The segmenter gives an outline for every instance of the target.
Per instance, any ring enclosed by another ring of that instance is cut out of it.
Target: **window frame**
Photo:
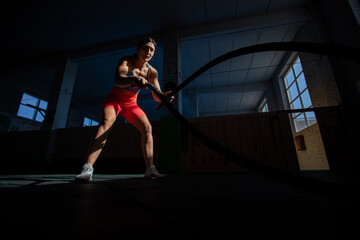
[[[23,93],[19,106],[17,114],[17,116],[23,118],[35,121],[41,123],[45,120],[45,117],[48,105],[48,101],[46,101],[38,97],[33,94],[29,94],[28,92],[23,92]],[[27,107],[33,109],[34,112],[33,113],[31,118],[26,116],[25,115],[20,113],[21,109],[21,106]],[[34,99],[35,99],[36,103],[37,104],[33,105],[29,103],[23,103],[25,102],[24,97],[26,95]],[[45,109],[40,107],[40,105],[44,102],[46,103],[46,107]],[[40,114],[42,116],[42,120],[41,121],[36,118],[38,118],[38,114]]]
[[[292,110],[313,108],[313,104],[311,100],[310,92],[309,92],[303,68],[300,57],[297,53],[293,53],[289,59],[288,63],[284,67],[279,79],[281,81],[283,88],[283,99],[285,103],[286,101],[287,108]],[[292,126],[295,133],[299,132],[311,126],[317,122],[315,114],[313,111],[309,112],[299,111],[300,112],[291,113],[290,116]],[[311,104],[305,107],[303,98],[305,95],[309,95],[307,100]],[[294,66],[298,63],[300,64],[301,70],[297,75]],[[299,80],[301,75],[303,76],[303,80],[305,87],[299,85]],[[303,126],[298,128],[298,120],[303,118]],[[289,83],[286,77],[291,73],[293,80]],[[296,96],[291,96],[291,92],[295,90],[291,87],[295,87],[297,94]],[[294,107],[295,104],[300,105],[300,107]],[[310,119],[309,115],[313,115],[312,119]]]
[[[269,112],[269,108],[268,105],[267,100],[265,97],[264,99],[260,105],[259,109],[258,107],[258,112],[262,113]]]
[[[83,123],[83,127],[87,127],[98,126],[99,124],[99,122],[92,119],[88,117],[84,117]],[[90,125],[86,125],[85,122],[86,120],[90,121]]]

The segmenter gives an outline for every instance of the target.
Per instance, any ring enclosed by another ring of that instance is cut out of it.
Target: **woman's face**
[[[138,47],[137,52],[138,50],[138,57],[142,60],[147,62],[151,60],[155,52],[155,45],[151,42],[149,42],[145,44]]]

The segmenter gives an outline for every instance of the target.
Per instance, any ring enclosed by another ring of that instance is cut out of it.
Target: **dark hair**
[[[156,41],[152,38],[150,37],[146,37],[141,39],[140,39],[137,44],[137,47],[142,47],[140,46],[144,45],[149,42],[153,43],[155,47],[155,51],[157,47]]]

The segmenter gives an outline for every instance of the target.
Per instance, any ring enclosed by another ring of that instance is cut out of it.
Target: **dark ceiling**
[[[84,0],[40,1],[31,0],[20,2],[1,2],[1,64],[9,64],[64,52],[69,52],[75,56],[82,55],[73,59],[79,66],[73,99],[81,105],[97,102],[108,92],[112,85],[113,69],[120,57],[125,54],[131,54],[135,43],[133,39],[146,35],[153,35],[159,40],[160,46],[157,55],[151,64],[162,72],[162,33],[170,29],[178,28],[181,40],[182,74],[183,80],[204,64],[222,54],[241,47],[268,42],[292,41],[298,30],[310,15],[308,7],[309,0],[258,0],[254,1],[242,0],[155,0],[151,1],[139,0],[126,1],[112,0]],[[247,55],[227,61],[209,70],[186,89],[194,89],[198,97],[199,115],[221,115],[253,111],[258,104],[266,88],[266,82],[271,80],[284,54],[280,52],[266,52]],[[143,97],[144,105],[148,99]]]

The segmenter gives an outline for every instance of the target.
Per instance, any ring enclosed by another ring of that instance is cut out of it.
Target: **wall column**
[[[161,172],[169,173],[170,172],[180,172],[180,126],[176,119],[172,116],[165,106],[162,109],[162,116],[160,120],[160,140],[159,163],[159,168]],[[181,82],[181,64],[180,43],[177,29],[170,29],[164,33],[163,60],[163,86],[162,88],[163,92],[169,91],[175,89]],[[182,92],[180,91],[175,97],[174,101],[172,103],[175,108],[181,113],[182,111]]]
[[[78,67],[78,65],[72,62],[68,56],[61,58],[56,66],[56,74],[53,85],[49,101],[44,123],[44,127],[49,129],[53,129],[66,128],[67,121],[70,108],[71,100],[75,81]]]
[[[163,92],[167,91],[172,90],[181,83],[181,53],[179,35],[177,29],[170,29],[164,33],[163,61]],[[181,113],[182,111],[182,90],[176,95],[172,105]],[[170,116],[170,114],[166,108],[167,107],[162,107],[162,116]]]

